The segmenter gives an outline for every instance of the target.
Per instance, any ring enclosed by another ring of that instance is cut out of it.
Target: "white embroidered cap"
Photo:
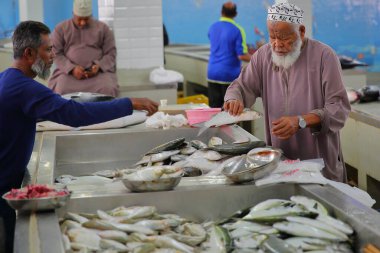
[[[73,12],[76,16],[83,17],[88,17],[92,15],[92,0],[74,0],[73,8]]]
[[[280,2],[282,3],[275,4],[268,8],[268,13],[267,20],[275,21],[279,21],[297,24],[303,24],[303,15],[304,11],[297,6],[293,4],[291,4],[287,2]]]

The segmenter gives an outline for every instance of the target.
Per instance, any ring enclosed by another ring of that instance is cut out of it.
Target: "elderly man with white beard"
[[[265,119],[265,129],[267,145],[282,149],[287,158],[304,160],[308,159],[323,158],[325,164],[323,175],[329,179],[346,183],[346,172],[341,149],[339,131],[344,125],[350,111],[350,106],[342,79],[340,63],[336,55],[332,49],[323,43],[305,37],[305,27],[303,23],[303,11],[297,6],[287,3],[280,3],[268,8],[267,25],[271,42],[263,46],[253,55],[250,62],[242,71],[237,79],[232,82],[227,91],[225,97],[224,109],[234,116],[241,113],[244,107],[251,107],[255,102],[257,97],[262,97]]]

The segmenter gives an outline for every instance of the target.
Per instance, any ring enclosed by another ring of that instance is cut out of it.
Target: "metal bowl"
[[[47,197],[42,198],[22,199],[10,199],[5,197],[6,193],[2,196],[3,199],[7,201],[8,205],[12,207],[14,209],[20,211],[42,211],[53,210],[55,209],[63,206],[67,203],[70,198],[72,192],[68,192],[67,194],[63,196]]]
[[[150,181],[144,181],[130,180],[125,178],[121,179],[121,180],[125,186],[127,188],[133,192],[140,192],[161,191],[166,191],[174,189],[179,183],[182,178],[182,174],[181,176],[175,177],[162,178]]]
[[[243,155],[237,160],[231,162],[225,165],[222,172],[225,176],[235,183],[241,183],[253,181],[261,178],[266,176],[272,172],[278,165],[281,156],[281,152],[277,150],[269,148],[258,148],[250,151],[247,155]]]

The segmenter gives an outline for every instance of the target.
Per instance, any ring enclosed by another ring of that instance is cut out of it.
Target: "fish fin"
[[[202,126],[198,132],[197,137],[204,133],[208,128],[209,130],[209,127],[205,126],[203,126],[203,128]]]

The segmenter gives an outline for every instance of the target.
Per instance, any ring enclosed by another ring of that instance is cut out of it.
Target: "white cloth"
[[[135,124],[141,123],[145,121],[147,117],[145,112],[139,111],[133,111],[135,112],[131,115],[123,117],[109,121],[101,123],[75,128],[70,126],[64,125],[49,121],[43,121],[37,123],[37,131],[59,131],[64,130],[62,131],[79,130],[90,130],[107,129],[120,128]]]

